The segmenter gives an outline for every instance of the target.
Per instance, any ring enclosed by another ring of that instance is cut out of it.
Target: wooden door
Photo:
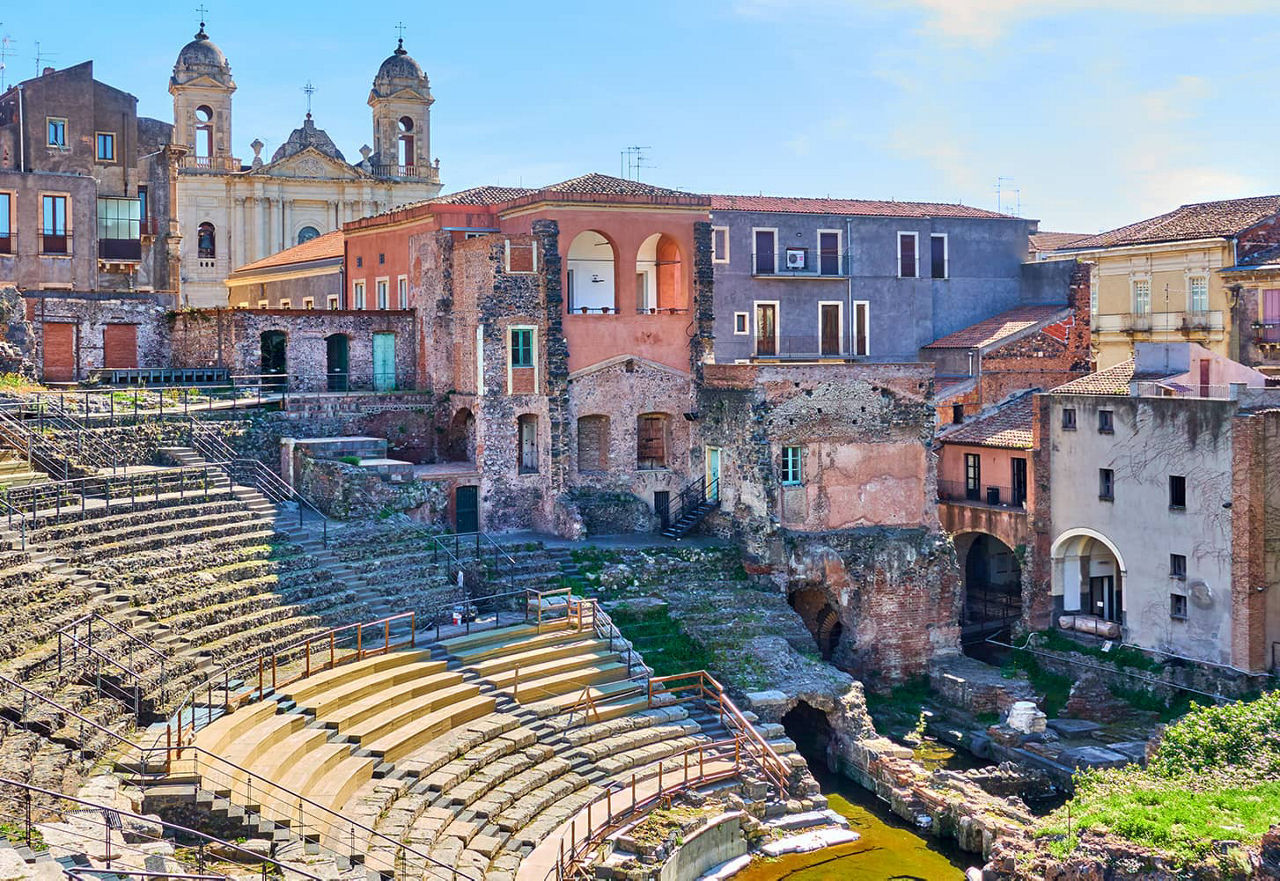
[[[837,356],[841,354],[841,338],[840,305],[833,303],[820,304],[820,354],[824,356]]]
[[[1210,396],[1211,390],[1210,377],[1211,379],[1211,362],[1206,359],[1199,361],[1199,376],[1200,396],[1206,398]]]
[[[103,367],[110,369],[133,369],[138,367],[137,348],[137,326],[130,324],[108,324],[103,327]]]
[[[455,491],[455,532],[461,534],[479,532],[478,486],[458,486]]]
[[[374,389],[378,391],[386,391],[393,390],[396,386],[395,351],[395,333],[374,333],[373,341]]]
[[[756,352],[757,356],[772,357],[778,355],[777,334],[777,306],[773,304],[756,304]]]
[[[77,365],[75,340],[76,336],[76,324],[46,321],[43,325],[43,379],[47,382],[70,382],[76,379]]]

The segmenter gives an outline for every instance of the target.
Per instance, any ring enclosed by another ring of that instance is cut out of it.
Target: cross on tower
[[[196,8],[196,10],[200,18],[200,26],[202,30],[204,28],[208,10],[202,2],[201,5]]]
[[[400,41],[402,41],[403,37],[406,27],[401,20],[401,22],[398,22],[395,28],[397,30]]]
[[[309,79],[306,84],[302,87],[302,91],[307,95],[307,116],[310,117],[312,109],[312,95],[317,91]]]

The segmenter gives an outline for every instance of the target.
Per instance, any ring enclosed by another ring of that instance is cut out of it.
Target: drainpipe
[[[856,331],[853,301],[853,283],[850,253],[851,249],[851,230],[852,218],[846,216],[845,225],[845,235],[843,245],[844,253],[842,257],[846,264],[841,268],[845,271],[847,278],[847,315],[846,320],[849,327],[849,342],[848,351],[851,356],[856,354]],[[819,327],[819,336],[821,336],[821,327]]]
[[[24,89],[22,84],[17,84],[17,93],[20,151],[19,172],[25,172],[25,142],[24,103]]]

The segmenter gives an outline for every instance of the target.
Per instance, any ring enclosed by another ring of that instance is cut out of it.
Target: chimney
[[[43,69],[41,76],[47,76],[52,74],[56,72],[54,67],[48,66]]]

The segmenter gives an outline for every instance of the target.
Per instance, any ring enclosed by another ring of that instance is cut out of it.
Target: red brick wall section
[[[1272,216],[1240,234],[1237,240],[1237,259],[1245,259],[1253,254],[1280,243],[1280,216]]]
[[[1266,584],[1264,566],[1266,485],[1269,481],[1264,428],[1269,414],[1243,414],[1237,417],[1233,433],[1231,514],[1232,534],[1231,637],[1232,665],[1252,671],[1264,671],[1269,663],[1266,635],[1266,592],[1258,589]]]

